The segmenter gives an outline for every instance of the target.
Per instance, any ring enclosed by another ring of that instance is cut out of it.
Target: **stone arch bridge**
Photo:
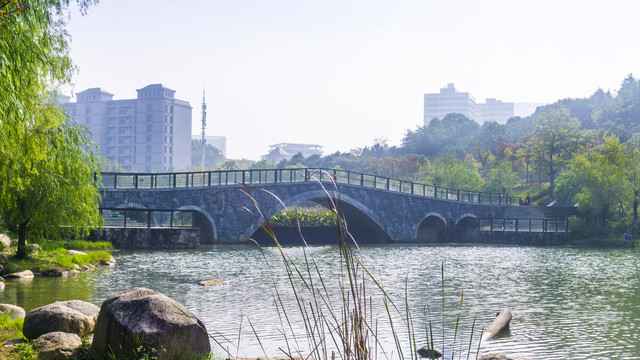
[[[190,210],[196,213],[196,222],[201,231],[203,243],[218,241],[229,242],[243,240],[253,235],[260,227],[260,222],[288,207],[306,200],[326,205],[331,197],[335,199],[350,228],[367,228],[380,239],[396,241],[447,241],[453,239],[458,232],[478,225],[476,220],[484,218],[540,219],[545,217],[544,207],[520,206],[520,200],[501,193],[489,193],[445,188],[353,172],[329,169],[270,169],[266,170],[220,171],[177,173],[102,173],[101,180],[103,189],[101,207],[115,209],[141,209]]]

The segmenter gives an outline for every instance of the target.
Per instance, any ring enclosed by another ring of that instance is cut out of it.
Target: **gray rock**
[[[14,320],[20,318],[25,318],[26,313],[24,309],[21,307],[9,304],[0,304],[0,314],[6,314],[10,315],[11,319]]]
[[[4,234],[0,234],[0,251],[4,251],[6,249],[10,248],[11,244],[11,240],[8,236]]]
[[[20,279],[33,278],[34,276],[33,272],[29,270],[24,270],[22,271],[13,273],[5,275],[4,277],[8,279]]]
[[[101,260],[101,265],[110,266],[115,266],[116,262],[112,255],[109,260]]]
[[[210,280],[202,280],[198,282],[200,285],[205,286],[219,286],[227,284],[223,281],[218,279],[212,279]]]
[[[90,270],[95,269],[95,266],[91,264],[84,264],[86,265],[82,265],[81,268],[82,271],[86,271]]]
[[[19,339],[14,339],[8,340],[3,343],[2,342],[2,346],[14,346],[20,344],[24,344],[28,343],[28,341],[22,338],[17,338]]]
[[[32,346],[38,348],[39,352],[38,355],[38,359],[43,360],[66,360],[71,359],[75,350],[82,345],[82,340],[78,335],[64,332],[57,331],[44,334],[32,341]]]
[[[102,305],[95,330],[91,351],[93,355],[100,358],[111,349],[116,349],[116,358],[130,353],[133,349],[142,345],[159,350],[163,349],[159,354],[159,359],[186,359],[210,352],[210,345],[204,324],[182,305],[162,294],[146,288],[136,288],[111,295]]]
[[[420,356],[422,358],[433,359],[437,359],[442,357],[444,355],[440,351],[436,349],[432,349],[427,346],[423,346],[417,350],[417,352]]]
[[[31,244],[27,246],[27,253],[30,254],[40,254],[42,251],[41,247],[37,244]]]
[[[4,282],[0,282],[0,291],[4,290],[5,289],[5,285]]]
[[[81,251],[75,250],[69,250],[68,249],[67,254],[72,255],[87,255],[87,253]]]
[[[93,332],[99,311],[98,307],[90,303],[78,300],[71,300],[69,301],[57,302],[38,308],[32,310],[26,315],[23,327],[23,333],[26,338],[30,339],[34,339],[46,333],[59,331],[76,334],[81,337],[88,335]]]
[[[73,277],[79,274],[80,273],[79,271],[75,269],[60,268],[56,268],[54,269],[46,270],[42,272],[42,276],[51,277]]]

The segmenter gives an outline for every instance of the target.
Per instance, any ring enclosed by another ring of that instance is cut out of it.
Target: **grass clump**
[[[54,250],[62,248],[69,250],[89,251],[102,250],[112,250],[113,248],[112,244],[108,242],[94,242],[82,240],[45,240],[38,243],[45,252]]]
[[[74,255],[68,254],[66,249],[61,248],[38,254],[33,254],[26,258],[17,258],[14,256],[10,256],[6,264],[4,264],[4,273],[11,273],[26,270],[30,270],[34,272],[41,272],[62,267],[72,269],[77,265],[80,266],[94,264],[98,264],[102,261],[108,261],[111,257],[111,253],[104,251],[95,251],[89,252],[85,255]]]
[[[4,342],[8,340],[19,338],[23,338],[22,331],[24,319],[18,319],[14,320],[7,314],[0,314],[0,343]]]

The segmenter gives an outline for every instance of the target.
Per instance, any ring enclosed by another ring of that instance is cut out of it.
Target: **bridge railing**
[[[425,184],[362,173],[342,170],[319,168],[301,168],[297,169],[270,169],[193,172],[161,173],[102,173],[102,187],[112,189],[157,189],[203,187],[244,184],[262,184],[303,182],[315,179],[322,181],[335,181],[335,182],[429,197],[449,200],[487,204],[521,205],[521,199],[504,193],[497,193],[476,191],[442,187],[432,184]]]
[[[478,218],[478,228],[480,231],[503,232],[536,232],[559,233],[564,233],[569,232],[568,219],[564,218]]]
[[[169,228],[173,229],[178,228],[195,228],[194,215],[195,211],[185,210],[165,210],[155,209],[151,210],[143,209],[127,209],[105,208],[100,208],[99,210],[104,219],[104,223],[103,227],[110,228]]]

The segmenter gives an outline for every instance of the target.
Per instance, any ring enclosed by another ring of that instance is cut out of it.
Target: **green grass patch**
[[[105,250],[112,250],[113,248],[112,244],[108,242],[94,242],[82,240],[44,240],[38,243],[45,252],[55,250],[60,248],[67,249],[77,250],[82,251]]]
[[[22,329],[23,327],[24,319],[20,319],[12,320],[8,314],[0,314],[0,343],[4,342],[8,340],[19,338],[23,338]]]
[[[89,252],[85,255],[76,255],[66,254],[67,249],[60,248],[55,250],[35,255],[30,255],[29,257],[22,259],[15,258],[14,256],[9,257],[7,262],[4,266],[4,273],[11,273],[29,269],[34,272],[40,272],[62,267],[72,269],[76,263],[78,266],[94,264],[109,260],[111,256],[110,252],[102,251],[95,251]]]
[[[532,205],[539,206],[546,206],[550,201],[550,197],[548,193],[549,183],[541,183],[543,184],[538,184],[521,187],[514,189],[513,197],[519,197],[523,200],[529,195]]]

